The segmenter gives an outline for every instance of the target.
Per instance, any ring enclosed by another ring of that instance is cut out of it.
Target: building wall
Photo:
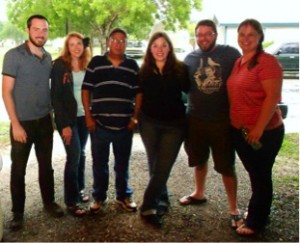
[[[265,38],[264,42],[273,42],[275,46],[276,45],[277,45],[284,42],[295,41],[299,41],[300,32],[299,30],[299,26],[295,26],[287,27],[289,26],[280,27],[276,26],[272,27],[273,26],[269,27],[264,27],[264,30]],[[225,25],[220,25],[218,29],[219,34],[218,37],[218,43],[223,44],[228,44],[233,46],[239,48],[237,41],[237,25],[233,27],[229,27]]]

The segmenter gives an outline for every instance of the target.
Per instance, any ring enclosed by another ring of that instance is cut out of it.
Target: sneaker
[[[89,198],[88,194],[86,194],[84,190],[82,190],[78,193],[80,194],[80,198],[81,202],[85,203],[89,202]]]
[[[51,202],[53,203],[45,204],[44,206],[45,210],[51,215],[56,218],[60,218],[60,217],[64,216],[64,212],[62,208],[55,202]]]
[[[126,210],[130,212],[136,212],[137,210],[137,206],[135,202],[133,201],[132,201],[131,197],[127,197],[123,199],[116,199],[116,203],[120,205]]]
[[[23,213],[14,213],[13,218],[10,223],[10,229],[13,231],[17,231],[21,229],[22,228],[23,228],[24,219],[23,218]]]
[[[106,202],[106,200],[104,201],[100,201],[94,200],[90,205],[89,210],[90,208],[90,212],[96,214],[94,213],[98,213],[101,207],[103,207]]]

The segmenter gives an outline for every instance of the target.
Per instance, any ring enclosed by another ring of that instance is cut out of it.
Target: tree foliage
[[[22,42],[26,37],[25,33],[21,31],[15,26],[11,23],[7,22],[0,22],[0,40],[12,39],[16,41],[18,43]]]
[[[71,0],[67,1],[57,0],[8,0],[8,17],[11,22],[24,29],[27,18],[33,14],[41,14],[46,16],[50,23],[50,38],[62,37],[71,31],[78,31],[85,35],[98,39],[103,49],[106,49],[106,38],[108,34],[114,27],[119,26],[125,28],[129,33],[131,38],[135,38],[142,39],[147,38],[154,24],[159,21],[163,22],[166,29],[173,30],[177,28],[186,28],[190,17],[191,9],[201,9],[201,0],[113,0]]]

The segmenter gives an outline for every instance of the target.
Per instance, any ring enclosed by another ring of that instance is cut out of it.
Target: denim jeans
[[[128,187],[129,175],[129,160],[131,152],[132,144],[133,132],[126,129],[120,131],[116,131],[110,130],[97,126],[95,132],[91,133],[91,140],[93,163],[93,175],[94,179],[93,188],[93,196],[96,201],[102,201],[106,200],[107,196],[107,192],[109,183],[109,164],[110,146],[112,143],[112,147],[115,161],[114,162],[115,179],[116,197],[118,199],[123,199],[132,195],[133,191]]]
[[[258,150],[254,150],[244,139],[240,130],[233,128],[234,143],[237,152],[245,168],[249,174],[251,184],[252,192],[248,207],[248,214],[245,224],[253,230],[260,230],[267,224],[268,216],[269,216],[272,203],[273,196],[272,173],[272,168],[283,141],[284,135],[284,126],[280,126],[280,127],[264,132],[261,138],[262,148]]]
[[[85,117],[77,117],[76,123],[72,128],[72,137],[71,142],[68,146],[64,144],[67,156],[66,161],[64,175],[64,185],[65,205],[77,205],[80,201],[80,193],[79,195],[80,190],[84,189],[85,185],[84,177],[85,165],[85,147],[87,142],[88,134],[88,130],[85,121]]]
[[[167,186],[167,181],[178,154],[186,133],[186,127],[184,122],[174,125],[170,125],[167,123],[162,123],[150,120],[142,116],[140,120],[140,133],[147,153],[150,179],[144,194],[143,203],[141,209],[142,212],[149,212],[155,213],[158,206],[160,205],[169,206],[169,200]]]
[[[25,201],[25,180],[26,168],[31,149],[34,143],[34,146],[39,168],[39,182],[43,203],[48,204],[54,202],[54,178],[52,164],[53,132],[53,127],[51,117],[52,116],[48,115],[42,118],[34,120],[20,122],[27,134],[27,143],[22,143],[18,142],[13,139],[12,128],[10,129],[11,151],[11,158],[12,162],[11,169],[11,180],[12,210],[13,213],[24,213]]]

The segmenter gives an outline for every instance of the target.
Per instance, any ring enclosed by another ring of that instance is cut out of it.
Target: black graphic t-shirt
[[[184,61],[189,67],[190,91],[188,97],[188,114],[199,118],[204,121],[212,121],[229,120],[229,107],[226,86],[226,82],[233,67],[235,61],[240,55],[239,51],[233,47],[222,45],[218,45],[212,52],[203,52],[199,49],[194,51],[187,56]]]

